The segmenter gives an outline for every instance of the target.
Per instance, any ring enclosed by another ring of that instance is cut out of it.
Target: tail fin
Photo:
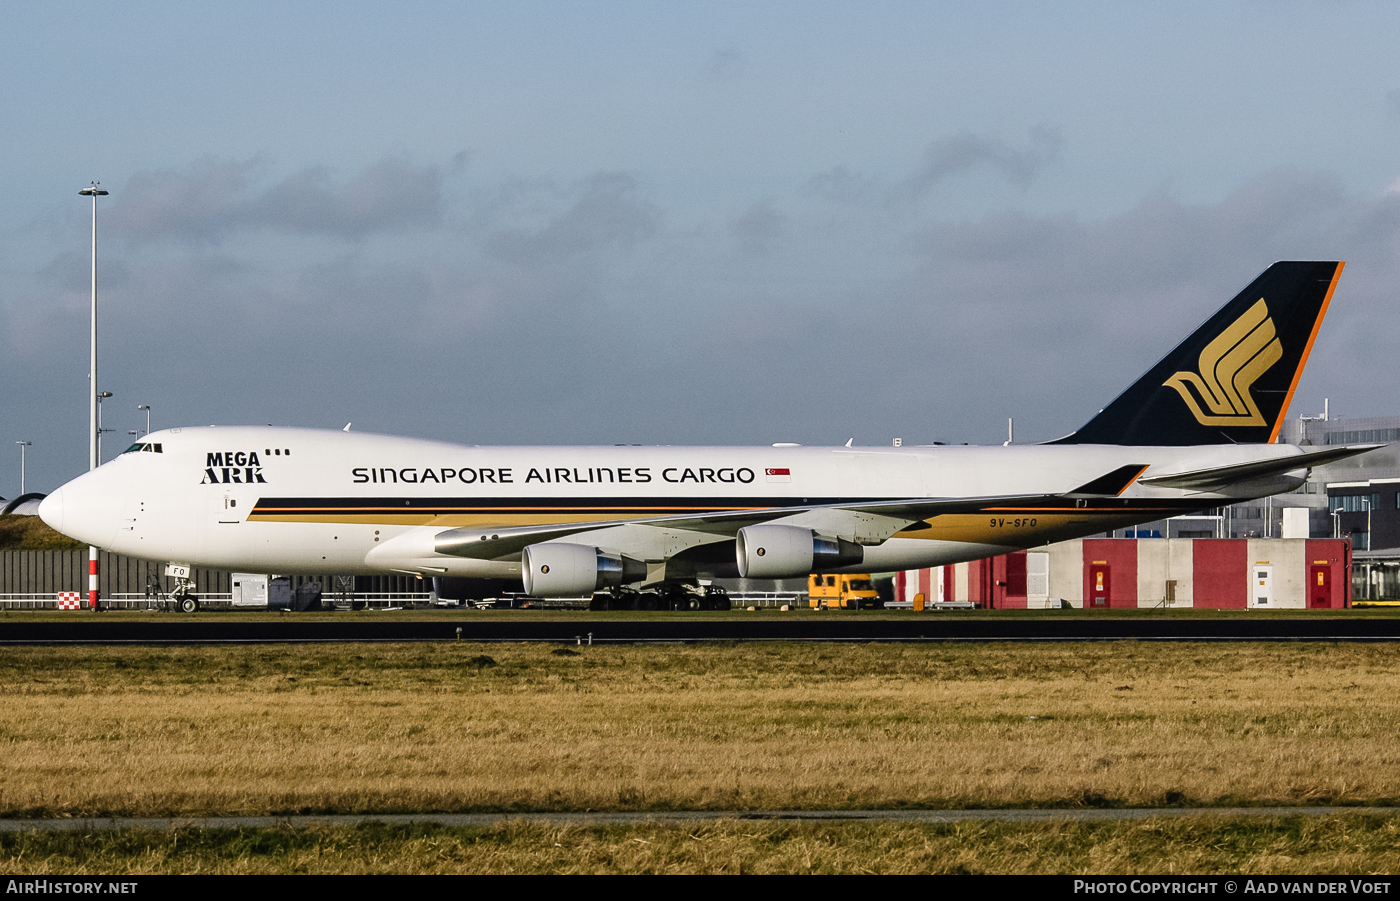
[[[1275,441],[1343,268],[1344,262],[1277,262],[1078,431],[1051,444],[1181,445],[1271,442]]]

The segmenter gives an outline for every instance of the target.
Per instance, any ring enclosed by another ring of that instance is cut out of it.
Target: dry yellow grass
[[[386,826],[331,827],[0,834],[0,875],[122,876],[179,873],[216,874],[601,874],[624,873],[709,874],[821,873],[840,874],[1222,874],[1255,875],[1390,874],[1400,867],[1400,817],[1339,816],[1242,818],[1207,816],[1127,822],[962,823],[951,825],[883,823],[799,823],[720,820],[683,825],[579,826],[515,819],[490,827]]]
[[[506,810],[978,807],[1188,803],[1392,803],[1400,798],[1400,750],[1394,740],[1400,703],[1400,650],[1388,645],[1205,645],[1115,643],[1067,645],[768,645],[581,648],[580,656],[560,656],[539,645],[381,645],[173,649],[7,649],[0,652],[0,809],[6,815],[127,815]],[[471,662],[485,654],[501,665],[480,667]]]

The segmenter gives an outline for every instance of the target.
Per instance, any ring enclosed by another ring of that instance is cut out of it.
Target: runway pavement
[[[1400,641],[1400,618],[1189,619],[1159,618],[1070,619],[982,618],[955,619],[931,615],[900,617],[763,618],[745,619],[741,613],[726,619],[690,618],[681,613],[674,618],[621,619],[522,612],[518,619],[475,619],[470,615],[428,615],[416,620],[330,619],[297,619],[294,614],[280,620],[226,618],[153,620],[125,620],[119,615],[73,614],[73,620],[0,622],[0,645],[160,645],[436,641],[609,643],[781,641],[857,642],[1198,641],[1294,641],[1379,642]]]

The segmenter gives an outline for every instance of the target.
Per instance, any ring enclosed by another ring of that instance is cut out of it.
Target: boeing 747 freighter
[[[725,606],[723,593],[696,594],[697,582],[717,577],[790,578],[817,572],[870,573],[950,564],[1294,490],[1314,466],[1364,452],[1378,445],[1304,448],[1274,443],[1344,266],[1339,262],[1275,263],[1077,432],[1045,444],[1021,446],[794,447],[474,447],[353,432],[264,427],[180,427],[147,435],[120,456],[60,487],[39,508],[44,522],[83,542],[138,557],[239,571],[358,574],[406,573],[445,580],[516,580],[534,597],[598,595],[602,605],[653,607],[681,595],[697,606]]]

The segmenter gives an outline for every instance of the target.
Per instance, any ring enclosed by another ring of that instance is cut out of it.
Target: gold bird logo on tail
[[[1257,379],[1283,357],[1283,350],[1265,302],[1262,298],[1205,347],[1199,356],[1199,373],[1178,371],[1162,385],[1176,389],[1202,426],[1262,426],[1267,424],[1250,393],[1250,388]]]

